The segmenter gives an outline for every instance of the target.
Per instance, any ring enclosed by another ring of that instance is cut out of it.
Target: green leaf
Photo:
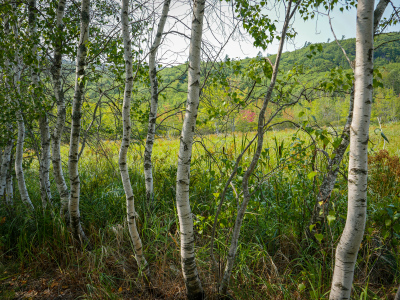
[[[392,221],[393,220],[387,219],[385,221],[385,225],[388,227],[391,225]]]
[[[382,131],[381,130],[381,135],[384,139],[386,141],[389,143],[389,141],[387,137],[386,137]]]
[[[321,234],[315,234],[315,238],[317,239],[320,244],[324,236]]]
[[[328,215],[327,218],[329,226],[330,226],[332,221],[336,220],[336,217],[333,215]]]
[[[298,287],[299,292],[301,292],[306,289],[306,286],[302,283],[301,282],[298,286]]]
[[[311,171],[313,172],[310,172],[307,176],[310,180],[314,178],[317,174],[317,172],[315,171]]]

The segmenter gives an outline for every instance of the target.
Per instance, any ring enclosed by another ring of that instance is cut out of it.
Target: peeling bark
[[[144,169],[146,192],[146,198],[148,203],[154,200],[153,190],[152,159],[152,152],[154,143],[156,123],[158,104],[158,87],[156,63],[155,62],[158,48],[160,44],[166,21],[168,15],[169,7],[171,0],[165,0],[160,21],[159,22],[155,38],[150,50],[149,61],[149,74],[151,86],[151,98],[149,118],[148,125],[148,133],[147,135],[144,153]]]
[[[193,222],[189,199],[190,175],[190,169],[194,132],[199,104],[200,82],[200,60],[202,36],[203,20],[205,5],[205,0],[195,0],[193,3],[193,10],[189,56],[188,85],[188,95],[186,105],[186,110],[180,140],[180,147],[178,157],[178,162],[176,188],[176,202],[180,228],[180,237],[181,259],[182,269],[186,287],[188,299],[204,299],[204,293],[197,270],[195,258]]]
[[[367,178],[368,168],[367,164],[368,148],[369,128],[372,100],[373,58],[373,46],[374,0],[358,1],[357,12],[356,44],[355,82],[354,85],[354,106],[353,119],[350,129],[350,153],[348,177],[348,209],[345,227],[336,250],[335,265],[330,296],[330,300],[343,299],[350,299],[355,265],[359,248],[362,240],[365,227],[366,218],[367,196]]]
[[[86,45],[88,41],[89,33],[90,9],[90,0],[82,0],[80,22],[80,37],[77,49],[76,68],[75,90],[73,102],[70,141],[69,159],[68,164],[69,171],[71,192],[69,204],[70,225],[75,238],[81,241],[81,243],[88,243],[88,240],[82,228],[80,220],[79,202],[80,196],[80,181],[78,167],[78,159],[81,123],[81,112],[86,78],[85,74],[87,50]]]

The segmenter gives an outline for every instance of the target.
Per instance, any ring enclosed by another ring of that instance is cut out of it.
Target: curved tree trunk
[[[17,108],[16,114],[16,118],[18,126],[18,134],[16,147],[15,164],[15,171],[19,190],[22,201],[32,209],[34,208],[29,196],[26,186],[22,164],[23,160],[24,143],[25,135],[25,125],[22,113],[21,108]],[[16,91],[17,97],[20,97],[20,88],[19,84],[21,76],[21,61],[17,50],[15,55],[14,76],[14,87]],[[18,40],[18,26],[14,23],[12,27],[14,35],[16,40]],[[20,107],[19,99],[16,100],[16,105]],[[14,10],[18,9],[17,8],[15,2],[13,5]]]
[[[366,218],[367,192],[367,155],[372,98],[373,60],[373,26],[374,0],[359,0],[357,8],[356,47],[355,80],[355,91],[353,119],[350,130],[350,153],[348,177],[348,209],[346,223],[342,236],[336,250],[335,265],[331,290],[330,299],[350,299],[355,265],[359,248],[363,237]]]
[[[189,199],[190,173],[190,169],[192,150],[192,146],[199,103],[200,83],[200,60],[202,36],[203,20],[205,5],[205,0],[195,0],[193,3],[193,10],[189,58],[188,94],[186,106],[186,110],[180,140],[180,147],[178,157],[177,179],[176,190],[176,202],[180,228],[180,241],[182,270],[186,286],[187,294],[188,299],[204,299],[204,293],[197,270],[195,258],[193,222]]]
[[[158,48],[160,44],[162,35],[166,21],[168,13],[171,0],[165,0],[160,21],[159,22],[155,38],[150,50],[149,61],[149,74],[151,86],[151,98],[149,118],[148,127],[148,133],[147,135],[144,153],[144,168],[146,192],[146,198],[148,203],[152,202],[154,197],[153,192],[152,158],[152,152],[154,143],[156,119],[157,118],[158,100],[158,91],[157,70],[155,62]]]
[[[52,156],[53,172],[58,192],[60,196],[61,207],[60,212],[61,217],[65,218],[68,211],[68,205],[70,198],[70,193],[65,180],[62,167],[61,153],[60,152],[62,134],[64,129],[66,114],[66,108],[63,94],[61,84],[62,56],[62,51],[63,43],[62,36],[64,25],[62,20],[64,16],[66,0],[60,0],[58,4],[56,18],[56,36],[54,42],[54,52],[53,65],[51,70],[53,79],[54,93],[57,103],[57,118],[55,127],[52,136],[52,142],[51,146],[52,150]]]
[[[70,180],[71,194],[69,204],[70,223],[74,236],[83,243],[87,243],[88,240],[81,227],[79,207],[80,189],[80,183],[78,167],[78,160],[81,120],[81,109],[83,100],[86,78],[85,74],[87,50],[86,45],[88,40],[89,34],[90,6],[90,0],[82,0],[81,6],[80,29],[80,37],[77,49],[76,68],[75,90],[72,111],[72,119],[70,139],[69,159],[68,164]]]
[[[127,153],[130,143],[131,126],[130,113],[130,106],[133,83],[132,57],[131,40],[129,30],[129,15],[128,17],[129,0],[122,0],[121,16],[124,47],[125,73],[126,73],[125,86],[122,115],[123,121],[123,136],[119,156],[119,166],[124,189],[126,195],[127,219],[129,231],[135,250],[135,255],[139,268],[146,268],[146,275],[149,275],[147,262],[143,254],[143,249],[142,244],[136,224],[136,219],[137,215],[134,204],[134,197],[132,187],[130,181],[127,162]]]
[[[243,201],[238,211],[232,235],[231,243],[229,248],[227,260],[224,273],[219,288],[219,293],[223,295],[227,295],[227,292],[236,254],[241,227],[247,206],[250,200],[250,193],[248,183],[249,179],[255,168],[260,157],[263,147],[264,134],[265,114],[268,104],[272,96],[272,93],[275,86],[277,76],[285,39],[290,20],[294,13],[297,9],[298,5],[291,9],[292,1],[290,0],[287,6],[284,25],[282,31],[278,51],[273,69],[272,77],[259,114],[257,134],[257,147],[251,162],[244,175],[242,183],[243,193]]]

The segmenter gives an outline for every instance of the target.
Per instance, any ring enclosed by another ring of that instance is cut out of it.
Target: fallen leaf
[[[62,286],[63,289],[67,289],[69,287],[65,285],[66,286]]]
[[[118,292],[122,292],[123,290],[122,285],[120,288],[119,286]]]
[[[53,282],[50,287],[51,288],[52,288],[59,285],[59,283],[57,282]]]

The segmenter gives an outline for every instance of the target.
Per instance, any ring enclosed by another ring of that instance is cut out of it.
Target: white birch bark
[[[11,154],[11,158],[9,162],[8,170],[6,180],[6,189],[5,193],[6,199],[6,203],[8,206],[12,206],[13,204],[13,179],[12,168],[13,158]]]
[[[60,214],[62,218],[66,217],[68,210],[68,206],[70,198],[70,193],[65,180],[62,167],[62,163],[60,150],[62,134],[64,129],[66,116],[66,108],[63,94],[61,84],[62,56],[62,49],[63,45],[62,34],[64,29],[63,18],[64,17],[66,0],[60,0],[58,4],[56,16],[56,24],[54,46],[54,52],[53,65],[51,70],[54,89],[54,93],[57,103],[57,118],[51,141],[52,155],[53,172],[58,192],[60,196],[61,207],[60,208]]]
[[[11,161],[11,157],[13,146],[14,141],[12,137],[13,132],[13,128],[10,122],[6,127],[9,133],[10,133],[10,137],[7,144],[2,152],[2,157],[0,171],[0,200],[7,192],[8,181],[7,181],[9,170],[9,165]],[[8,16],[4,16],[4,31],[6,37],[10,34],[9,21]],[[10,64],[8,57],[5,60],[5,68],[4,73],[10,72],[9,68]],[[5,76],[4,85],[5,83],[6,91],[10,89],[10,85],[7,76]],[[11,100],[9,95],[5,95],[9,105],[11,105]],[[7,198],[6,201],[7,204]]]
[[[124,189],[126,197],[127,219],[129,231],[135,250],[135,255],[139,268],[146,268],[146,275],[149,275],[147,262],[143,254],[143,247],[136,224],[136,219],[137,215],[134,204],[134,197],[128,171],[127,157],[127,153],[130,143],[131,126],[130,113],[130,106],[133,83],[132,56],[130,32],[129,31],[129,15],[128,17],[129,0],[122,0],[121,17],[124,46],[125,74],[126,72],[125,86],[122,115],[123,121],[123,135],[119,155],[119,166]]]
[[[190,176],[190,168],[192,152],[192,147],[199,103],[200,83],[200,60],[203,24],[203,20],[205,5],[205,0],[193,0],[193,10],[189,56],[188,92],[185,115],[180,140],[180,145],[178,157],[177,179],[176,190],[176,202],[180,228],[180,238],[181,260],[183,274],[186,286],[187,294],[188,299],[204,299],[204,293],[197,270],[195,256],[193,222],[189,198]]]
[[[6,193],[6,190],[8,174],[10,173],[9,169],[9,165],[11,160],[11,154],[13,146],[13,140],[11,137],[8,143],[4,149],[1,163],[0,174],[0,198],[1,200]]]
[[[32,209],[34,208],[29,196],[26,186],[22,164],[23,160],[24,143],[25,135],[25,126],[23,116],[20,108],[16,112],[16,118],[18,126],[18,134],[16,147],[15,164],[15,171],[18,184],[18,187],[22,202]],[[21,76],[21,60],[18,52],[16,49],[15,57],[13,82],[16,93],[18,99],[20,96],[20,88],[19,84]],[[14,23],[12,27],[16,42],[18,39],[18,26]],[[14,2],[13,6],[14,12],[18,8]],[[16,105],[20,106],[19,99],[16,100]]]
[[[354,86],[355,90],[353,120],[350,129],[350,153],[348,177],[348,209],[346,223],[344,230],[336,250],[335,265],[330,296],[330,300],[343,299],[350,299],[355,265],[359,248],[362,240],[365,226],[367,201],[367,149],[369,136],[368,132],[369,128],[372,99],[373,57],[373,46],[374,0],[359,0],[357,8],[356,45],[355,82]]]
[[[352,86],[350,97],[350,105],[347,120],[341,135],[341,144],[333,151],[334,157],[328,164],[328,171],[324,178],[322,183],[320,186],[313,213],[311,220],[311,224],[318,224],[313,228],[319,227],[321,228],[323,223],[325,222],[326,212],[328,204],[328,200],[336,182],[340,164],[342,160],[350,142],[350,126],[352,122],[353,116],[354,94],[354,85]],[[374,12],[374,33],[376,33],[378,28],[379,23],[386,8],[390,1],[388,0],[380,0]]]
[[[171,0],[165,0],[164,3],[161,17],[158,26],[155,38],[150,50],[149,61],[149,75],[151,86],[151,97],[149,118],[148,127],[148,133],[147,135],[144,153],[144,169],[146,192],[146,198],[148,203],[152,202],[154,197],[153,192],[152,158],[152,153],[154,142],[156,122],[158,106],[158,87],[156,63],[156,57],[158,48],[160,44],[166,21],[168,15],[169,7]]]
[[[39,169],[39,173],[41,196],[42,204],[44,208],[46,206],[47,202],[51,203],[52,196],[51,195],[49,174],[50,162],[50,136],[48,120],[47,116],[47,112],[41,112],[39,119],[39,124],[41,136],[41,156]],[[37,71],[38,67],[37,63],[38,59],[36,37],[37,30],[36,23],[36,0],[29,0],[28,6],[29,14],[29,31],[32,43],[32,56],[34,63],[30,66],[31,72],[31,78],[32,84],[36,89],[39,85],[40,78]],[[34,90],[33,97],[39,97]]]
[[[265,115],[268,104],[272,96],[272,93],[275,85],[284,44],[286,38],[286,34],[290,20],[296,10],[297,10],[298,4],[292,9],[292,0],[290,0],[287,5],[284,24],[282,30],[278,51],[273,69],[271,80],[260,111],[258,119],[257,139],[257,147],[251,162],[244,175],[242,183],[243,195],[243,200],[238,211],[232,235],[231,243],[229,248],[227,260],[223,276],[219,288],[219,293],[226,296],[237,250],[240,232],[247,206],[250,200],[250,193],[248,183],[249,179],[255,168],[260,157],[263,148]]]
[[[80,181],[78,167],[78,160],[81,120],[81,111],[84,93],[84,88],[86,79],[85,74],[87,50],[86,45],[88,40],[89,34],[90,8],[90,0],[82,0],[81,6],[80,27],[80,37],[77,47],[76,70],[75,88],[72,111],[72,116],[70,140],[69,158],[68,165],[69,171],[71,192],[69,206],[70,223],[74,236],[83,243],[88,243],[88,240],[82,228],[80,220],[79,204],[80,192]]]

